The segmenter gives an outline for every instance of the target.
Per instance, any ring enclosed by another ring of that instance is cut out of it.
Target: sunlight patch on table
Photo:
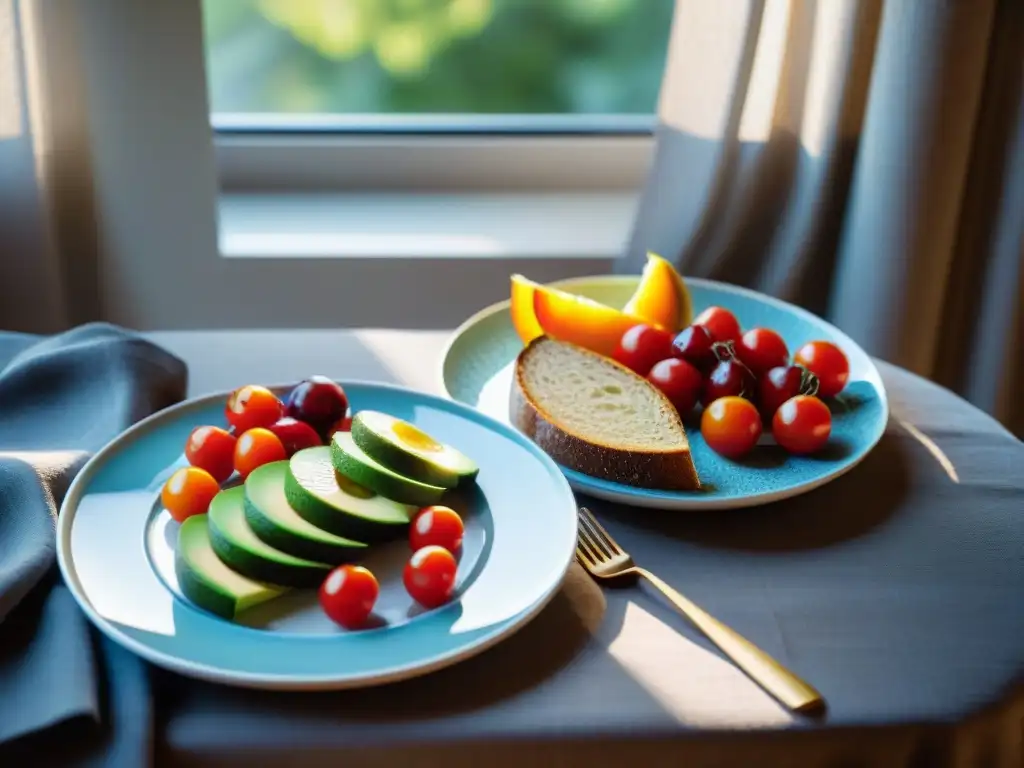
[[[899,419],[897,422],[933,456],[950,479],[955,483],[960,482],[956,468],[952,461],[934,440],[912,424],[905,420]]]
[[[609,653],[666,711],[680,722],[701,728],[734,727],[741,721],[748,727],[772,727],[791,722],[793,718],[784,708],[728,661],[698,644],[637,604],[629,603],[626,608],[622,628],[617,636],[608,646]]]

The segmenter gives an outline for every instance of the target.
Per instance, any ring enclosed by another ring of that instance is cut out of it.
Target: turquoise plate
[[[833,428],[829,445],[814,457],[792,457],[775,444],[768,434],[754,451],[741,461],[730,461],[713,452],[701,438],[698,422],[688,419],[687,428],[694,460],[704,488],[694,492],[651,491],[593,478],[567,468],[562,470],[574,490],[602,499],[643,507],[670,509],[706,509],[754,506],[801,494],[825,484],[855,467],[880,440],[888,419],[888,401],[878,370],[868,355],[843,332],[809,312],[776,299],[745,289],[713,281],[687,278],[696,314],[714,304],[732,310],[744,328],[769,327],[781,333],[792,353],[808,340],[827,339],[843,347],[851,364],[850,382],[833,406]],[[450,396],[508,424],[508,406],[514,360],[523,347],[512,325],[507,300],[480,311],[456,330],[441,360],[441,390]],[[618,308],[624,306],[636,288],[638,276],[606,276],[567,279],[553,284]]]
[[[331,689],[372,685],[419,675],[460,661],[500,641],[532,618],[557,590],[574,556],[577,515],[572,492],[555,463],[517,432],[462,404],[387,385],[343,381],[353,409],[377,409],[407,420],[473,457],[481,467],[476,488],[453,496],[446,502],[463,512],[466,528],[453,602],[429,612],[415,607],[401,584],[401,571],[410,553],[405,540],[374,547],[365,562],[382,585],[373,628],[350,633],[333,625],[319,609],[315,590],[296,590],[244,613],[232,623],[195,607],[180,596],[173,566],[177,525],[159,503],[160,487],[178,465],[187,435],[199,424],[222,424],[226,392],[185,402],[139,422],[95,455],[73,482],[62,507],[57,526],[58,561],[66,583],[89,618],[110,638],[155,664],[184,674],[233,685],[282,689]]]

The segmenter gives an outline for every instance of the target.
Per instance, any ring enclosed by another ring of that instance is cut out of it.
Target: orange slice
[[[534,315],[544,335],[580,346],[606,356],[612,355],[624,333],[639,322],[637,318],[585,297],[576,295],[547,286],[535,285],[533,289]]]
[[[545,333],[537,321],[534,311],[534,292],[538,284],[518,274],[512,274],[511,279],[511,300],[510,311],[513,324],[516,331],[524,345]]]
[[[674,333],[680,331],[692,322],[692,302],[685,282],[671,263],[658,255],[648,252],[648,259],[635,292],[623,309],[624,313]]]

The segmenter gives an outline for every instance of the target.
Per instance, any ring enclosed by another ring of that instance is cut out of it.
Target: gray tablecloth
[[[310,766],[598,765],[833,766],[1021,766],[1024,705],[1024,445],[983,414],[946,391],[896,368],[881,366],[892,403],[892,418],[883,441],[856,471],[815,492],[762,508],[710,514],[643,512],[586,500],[617,537],[643,563],[815,684],[830,702],[824,719],[793,718],[724,659],[654,594],[640,587],[601,590],[576,568],[550,606],[520,633],[473,660],[417,680],[366,691],[310,695],[241,691],[200,683],[151,668],[107,642],[95,642],[96,664],[33,658],[31,632],[46,624],[87,644],[81,617],[60,585],[48,591],[17,640],[38,681],[63,702],[51,719],[65,722],[0,746],[0,765],[57,765],[77,759],[99,764]],[[233,387],[241,380],[288,382],[318,371],[341,378],[375,378],[431,388],[443,333],[227,333],[155,334],[155,339],[190,364],[192,393]],[[12,624],[21,605],[0,626],[0,729],[36,700],[8,698]]]

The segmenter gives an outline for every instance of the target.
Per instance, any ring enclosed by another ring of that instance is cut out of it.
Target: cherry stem
[[[729,360],[736,359],[734,344],[730,339],[725,341],[717,341],[712,344],[711,349],[716,358],[720,362],[724,362]]]
[[[799,391],[802,394],[810,396],[816,396],[819,389],[819,379],[813,372],[799,364],[795,366],[800,369],[801,377]]]

